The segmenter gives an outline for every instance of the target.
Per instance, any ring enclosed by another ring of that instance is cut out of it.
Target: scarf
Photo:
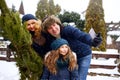
[[[68,58],[65,60],[64,61],[61,55],[57,61],[57,66],[60,70],[61,69],[67,66],[68,68],[69,64],[69,59]]]

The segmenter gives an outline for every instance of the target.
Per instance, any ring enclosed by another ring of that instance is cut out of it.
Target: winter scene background
[[[118,69],[116,66],[114,69],[110,69],[98,68],[90,68],[89,70],[89,74],[90,72],[93,73],[98,73],[96,75],[88,75],[87,78],[87,80],[104,80],[102,79],[109,80],[120,80],[120,73],[119,74]],[[19,71],[17,65],[16,67],[16,62],[9,62],[0,60],[0,80],[19,80],[20,75],[19,77]],[[114,63],[115,59],[106,59],[108,60],[104,59],[100,58],[102,59],[96,60],[98,59],[92,59],[91,64],[95,64],[106,65],[118,65]],[[117,50],[113,49],[109,49],[104,53],[111,53],[118,54]],[[111,76],[99,75],[97,75],[98,74],[111,74]],[[0,55],[0,56],[4,56],[2,55]],[[99,53],[101,52],[96,52]],[[116,73],[116,77],[115,75]],[[118,74],[119,76],[117,76]]]
[[[117,63],[114,62],[118,59],[114,58],[108,58],[110,59],[102,58],[97,58],[93,57],[91,61],[91,64],[105,65],[109,65],[116,66],[116,67],[112,69],[100,68],[89,68],[87,79],[88,80],[104,80],[102,79],[109,80],[120,80],[120,72],[118,72],[118,64],[120,64],[120,60],[119,59]],[[19,80],[20,76],[18,68],[16,65],[16,62],[12,61],[10,62],[2,60],[0,60],[0,80]],[[112,30],[107,32],[107,41],[106,39],[107,43],[108,47],[109,47],[106,52],[96,51],[92,51],[92,53],[103,54],[114,54],[118,55],[119,54],[120,56],[120,53],[118,49],[118,48],[113,47],[117,45],[112,44],[117,42],[120,43],[120,31],[119,29],[117,30]],[[114,14],[114,18],[113,20],[113,16],[112,12],[116,12],[114,11],[111,12],[111,9],[114,9],[112,8],[106,8],[106,6],[104,6],[105,10],[105,20],[110,22],[112,20],[118,22],[118,24],[120,24],[118,20],[120,20],[120,17],[119,19],[115,19],[119,17],[115,15]],[[10,5],[10,6],[14,3],[17,8],[20,6],[16,6],[21,2],[21,0],[16,1],[14,0],[6,0]],[[30,10],[26,13],[30,13],[35,12],[31,10],[35,10],[35,6],[34,8],[34,9],[27,5],[28,4],[28,1],[27,0],[23,0],[27,2],[27,4],[24,6],[28,6],[30,8],[25,7],[27,11],[28,10]],[[0,43],[0,48],[4,48],[11,43],[9,41],[4,43]],[[6,57],[6,52],[0,51],[0,57]],[[109,4],[117,4],[119,0],[116,0],[114,2],[116,1],[116,3],[111,2],[113,1],[111,0],[108,1],[110,1]],[[63,2],[63,1],[61,0],[56,0],[55,0],[57,4],[57,1],[62,5]],[[118,36],[116,40],[112,40],[114,39],[110,37],[112,36]],[[36,5],[37,1],[39,0],[36,0],[36,2],[35,4],[35,0],[34,3],[31,1],[30,2],[32,5],[33,7],[33,3],[34,4]],[[74,6],[71,7],[73,8],[70,8],[71,5],[70,6],[66,5],[69,7],[69,9],[74,9],[76,9],[72,7]],[[86,1],[87,1],[87,4],[89,0],[81,0],[82,2]],[[0,40],[3,40],[3,37],[0,37]],[[109,11],[110,9],[111,14],[107,11],[108,9]],[[81,12],[85,10],[86,9],[82,9]],[[109,25],[109,27],[113,26],[115,25]],[[119,13],[118,10],[117,13]],[[107,1],[107,0],[103,0],[106,1]],[[80,4],[83,5],[82,3]],[[108,7],[108,2],[107,5]],[[64,5],[65,5],[67,4],[63,4]],[[61,3],[60,1],[61,1],[62,1]],[[17,3],[18,1],[19,3]],[[73,4],[73,2],[71,3]],[[118,4],[117,6],[119,6]],[[113,7],[115,7],[114,5]],[[115,8],[114,10],[116,10]],[[111,47],[112,45],[112,49]],[[13,57],[12,55],[11,57]],[[104,3],[105,5],[105,2]],[[87,9],[87,6],[86,7]],[[106,14],[107,13],[109,14]],[[120,25],[119,26],[120,28]]]
[[[117,65],[120,63],[120,59],[118,63],[116,63],[114,62],[118,59],[114,58],[108,58],[110,59],[102,58],[95,58],[93,57],[91,61],[91,64],[104,65],[109,65],[116,66],[116,67],[112,69],[100,68],[89,68],[87,79],[88,80],[103,80],[101,79],[110,80],[120,80],[120,72],[119,74]],[[12,62],[4,61],[0,60],[0,80],[19,80],[20,76],[18,68],[16,65],[16,62]],[[106,34],[108,35],[107,38],[107,45],[112,45],[113,43],[113,39],[109,36],[114,35],[120,36],[120,31],[110,31]],[[120,56],[120,53],[118,53],[118,49],[107,49],[107,51],[106,52],[96,51],[92,51],[92,53],[103,54],[114,54],[118,55],[119,54]],[[0,57],[6,57],[6,52],[0,51]],[[8,41],[4,42],[7,43],[4,45],[9,45],[11,43]],[[119,37],[115,40],[118,42],[120,42],[120,37]],[[1,47],[3,48],[3,45],[2,43],[2,46],[0,46]],[[2,38],[0,38],[0,39],[4,39]],[[13,56],[10,57],[13,58]],[[7,46],[4,46],[5,47]]]

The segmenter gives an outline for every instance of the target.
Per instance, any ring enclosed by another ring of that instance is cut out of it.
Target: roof
[[[116,42],[120,42],[120,35],[116,40]]]

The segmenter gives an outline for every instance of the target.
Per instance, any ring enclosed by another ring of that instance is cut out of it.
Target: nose
[[[32,24],[30,24],[28,28],[29,30],[33,30],[34,29],[34,25]]]
[[[31,27],[29,28],[33,28],[33,24],[28,25]]]
[[[28,30],[32,31],[34,27],[34,25],[33,24],[29,24],[27,27]]]
[[[52,30],[55,31],[57,29],[53,26],[52,25]]]

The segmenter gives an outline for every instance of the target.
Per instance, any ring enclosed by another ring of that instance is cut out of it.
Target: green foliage
[[[53,0],[49,0],[49,13],[51,14],[55,14],[55,6]]]
[[[85,26],[84,27],[85,21],[86,20],[78,20],[75,22],[77,27],[82,31],[83,31]]]
[[[42,60],[37,54],[31,47],[32,39],[31,41],[31,36],[27,30],[26,30],[24,25],[21,25],[21,20],[19,16],[20,16],[18,12],[14,13],[9,11],[4,0],[1,0],[2,7],[0,4],[1,15],[0,18],[0,27],[2,30],[2,35],[6,38],[10,40],[11,42],[10,48],[14,51],[15,51],[14,56],[16,61],[16,65],[18,66],[20,74],[20,80],[38,80],[42,72],[42,69],[43,65]]]
[[[49,0],[49,3],[48,0],[40,0],[37,5],[37,9],[36,13],[35,13],[37,18],[42,19],[46,16],[49,15],[56,15],[60,13],[61,9],[61,7],[57,4],[55,5],[53,0]]]
[[[102,6],[102,0],[90,0],[89,5],[86,11],[86,17],[85,15],[86,20],[85,25],[85,31],[88,32],[89,32],[89,31],[92,27],[94,29],[96,33],[99,33],[100,31],[103,40],[101,46],[98,48],[97,49],[98,50],[105,51],[106,49],[106,27],[104,19],[104,12]],[[93,49],[93,50],[97,50],[95,49]]]
[[[37,18],[42,19],[47,15],[49,14],[49,9],[48,0],[40,0],[37,5],[37,9],[36,13],[35,13]]]
[[[58,16],[60,19],[62,23],[67,22],[67,23],[74,22],[76,24],[76,28],[77,27],[81,30],[83,30],[85,21],[80,19],[80,14],[76,13],[77,12],[72,12],[64,11],[64,13],[63,14],[59,14]]]
[[[120,36],[117,35],[111,35],[111,38],[115,40]]]
[[[61,12],[61,8],[60,5],[56,4],[55,9],[56,13],[55,11],[55,15],[57,15]]]

